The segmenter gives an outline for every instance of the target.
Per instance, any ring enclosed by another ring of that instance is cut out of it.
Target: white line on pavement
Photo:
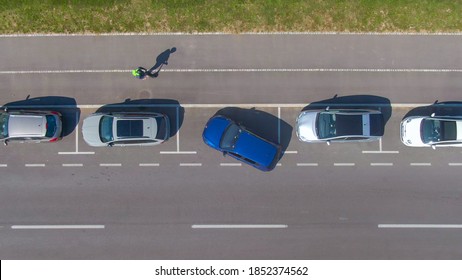
[[[7,164],[0,164],[0,167],[7,167]]]
[[[220,163],[220,166],[242,166],[242,164],[240,163]]]
[[[72,155],[83,154],[81,155],[88,154],[95,154],[95,152],[58,152],[58,154],[63,155]]]
[[[119,167],[123,165],[120,163],[100,163],[99,165],[102,167]]]
[[[197,154],[197,151],[160,151],[160,154]]]
[[[370,163],[371,166],[393,166],[393,163]]]
[[[318,166],[318,163],[297,163],[297,166]]]
[[[103,229],[106,227],[103,225],[13,225],[12,224],[11,229]]]
[[[202,166],[202,163],[180,163],[179,166],[189,167],[198,166]]]
[[[367,154],[397,154],[400,152],[398,151],[362,151],[362,153]]]
[[[414,228],[414,229],[418,228],[422,229],[423,228],[442,229],[447,229],[462,228],[462,224],[378,224],[378,228]]]
[[[462,163],[448,163],[449,166],[462,166]]]
[[[197,225],[192,225],[191,228],[196,229],[270,229],[274,228],[275,229],[288,228],[288,225],[282,224],[212,224],[208,225],[204,224],[199,225],[195,224]]]
[[[355,163],[334,163],[334,166],[355,166]]]
[[[62,164],[63,167],[81,167],[84,165],[82,164]]]
[[[298,154],[298,151],[285,151],[284,154]]]
[[[431,163],[410,163],[410,166],[431,166]]]
[[[158,163],[140,163],[139,166],[142,167],[151,167],[155,166],[157,167],[161,165]]]
[[[25,164],[25,167],[45,167],[45,164]]]
[[[462,73],[462,69],[428,69],[406,68],[399,69],[389,68],[310,68],[235,68],[223,68],[221,69],[163,69],[162,72],[173,73],[228,73],[233,72],[237,73],[239,72],[243,73],[250,72],[265,72],[263,73],[272,72],[345,72],[362,73],[366,72],[379,73]],[[132,69],[110,69],[106,70],[102,69],[88,70],[83,70],[75,69],[73,70],[36,70],[14,71],[0,71],[0,74],[4,75],[9,74],[17,75],[22,74],[60,74],[103,73],[128,73],[132,71]]]
[[[276,166],[282,166],[282,164],[281,163],[277,163]]]

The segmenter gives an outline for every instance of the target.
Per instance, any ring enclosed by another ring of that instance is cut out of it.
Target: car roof
[[[40,136],[39,137],[45,136],[46,132],[46,115],[19,115],[11,114],[8,123],[8,132],[10,137]]]

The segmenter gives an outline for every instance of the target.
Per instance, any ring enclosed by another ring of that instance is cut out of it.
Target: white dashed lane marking
[[[103,225],[13,225],[12,224],[11,229],[103,229],[106,227]]]
[[[45,164],[25,164],[25,167],[45,167]]]
[[[184,167],[197,167],[202,166],[202,163],[180,163],[179,166]]]
[[[460,224],[380,224],[379,223],[378,228],[403,228],[410,229],[461,229],[462,225]]]
[[[297,166],[318,166],[318,163],[297,163]]]
[[[142,167],[157,167],[161,165],[158,163],[140,163],[139,166]]]
[[[431,166],[431,163],[410,163],[410,166]]]
[[[192,225],[191,228],[196,229],[281,229],[288,228],[288,225],[282,224],[199,224],[201,225],[197,224],[196,225]]]
[[[123,165],[120,163],[100,163],[99,165],[102,167],[119,167]]]
[[[370,163],[371,166],[393,166],[393,163]]]
[[[230,167],[235,166],[242,166],[242,164],[240,163],[220,163],[220,166],[232,166]]]
[[[0,167],[7,167],[7,164],[0,164]]]
[[[334,163],[334,166],[355,166],[355,163]]]
[[[84,165],[82,164],[62,164],[63,167],[81,167]]]

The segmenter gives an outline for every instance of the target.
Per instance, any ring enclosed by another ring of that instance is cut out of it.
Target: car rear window
[[[46,124],[46,132],[45,137],[47,137],[49,138],[54,136],[56,132],[57,128],[57,126],[56,117],[52,115],[47,115],[46,118],[47,123]]]
[[[143,121],[141,120],[121,120],[117,121],[117,136],[123,138],[142,137],[143,135]]]

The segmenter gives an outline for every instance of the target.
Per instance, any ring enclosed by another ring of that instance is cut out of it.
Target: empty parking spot
[[[196,229],[279,229],[288,228],[288,225],[282,224],[200,224],[202,225],[195,224],[197,225],[192,225],[191,228]]]
[[[242,166],[242,164],[240,163],[220,163],[220,166],[231,166],[229,167],[238,166]]]
[[[462,224],[380,224],[379,223],[378,228],[398,228],[417,229],[462,229]]]
[[[45,164],[25,164],[25,167],[45,167]]]
[[[297,166],[303,167],[304,166],[318,166],[318,163],[297,163]]]
[[[119,167],[123,165],[120,163],[100,163],[99,165],[102,167]]]
[[[370,163],[371,166],[393,166],[393,163]]]
[[[11,229],[103,229],[106,227],[103,225],[15,225],[11,226]]]
[[[158,163],[140,163],[139,166],[142,167],[157,167],[161,165]]]
[[[355,163],[334,163],[334,166],[355,166]]]
[[[195,167],[202,166],[202,163],[180,163],[179,166],[184,167]]]
[[[62,164],[63,167],[81,167],[84,165],[82,164]]]
[[[431,163],[410,163],[410,166],[431,166]]]

